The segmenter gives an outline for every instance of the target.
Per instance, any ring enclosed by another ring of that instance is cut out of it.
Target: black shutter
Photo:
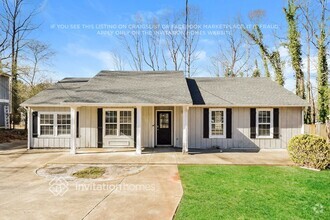
[[[256,110],[255,108],[251,108],[250,111],[250,137],[251,139],[255,139],[256,137]]]
[[[79,129],[80,131],[79,126],[79,113],[77,110],[76,119],[76,137],[79,138]]]
[[[228,139],[232,138],[232,110],[231,108],[227,108],[226,111],[226,138],[230,138]]]
[[[102,148],[103,146],[103,110],[102,108],[98,108],[97,111],[97,115],[98,121],[97,119],[98,135],[98,148]]]
[[[32,112],[32,137],[38,137],[38,112]]]
[[[209,110],[208,108],[204,108],[203,111],[203,138],[209,138]]]
[[[273,138],[278,139],[279,139],[280,134],[278,133],[280,133],[279,128],[279,108],[274,108],[273,111],[273,127],[274,131]]]
[[[137,128],[136,126],[137,118],[137,110],[138,109],[134,108],[134,146],[136,149],[136,138],[137,130],[136,132]]]

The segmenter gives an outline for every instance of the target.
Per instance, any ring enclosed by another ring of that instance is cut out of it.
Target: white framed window
[[[272,138],[273,136],[273,109],[257,109],[256,123],[257,127],[257,138]]]
[[[54,114],[40,114],[39,119],[39,130],[40,136],[44,135],[45,136],[53,136],[55,134],[54,129]]]
[[[119,110],[113,109],[109,110],[105,110],[105,114],[104,112],[105,117],[104,124],[105,124],[104,128],[105,132],[104,131],[105,136],[129,136],[129,137],[133,136],[133,110],[131,109],[121,109]]]
[[[39,129],[38,127],[39,136],[67,136],[71,134],[71,115],[66,113],[57,113],[43,112],[39,112],[39,124]]]
[[[209,109],[209,137],[212,138],[225,138],[226,136],[226,109]]]
[[[71,131],[71,115],[69,114],[57,114],[57,135],[70,135]]]

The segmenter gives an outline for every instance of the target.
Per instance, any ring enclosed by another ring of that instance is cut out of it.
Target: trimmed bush
[[[294,137],[289,141],[288,150],[292,161],[297,164],[301,166],[318,169],[325,169],[330,163],[330,144],[323,138],[319,136],[307,134],[299,135]]]

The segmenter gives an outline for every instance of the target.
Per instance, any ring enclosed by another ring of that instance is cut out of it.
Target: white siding
[[[286,148],[287,144],[291,137],[301,133],[302,117],[302,108],[279,108],[279,115],[280,139],[250,139],[250,108],[232,108],[232,139],[210,138],[203,138],[203,108],[197,107],[191,107],[189,110],[189,148],[210,148],[214,147],[229,148],[262,148],[271,149]]]
[[[82,108],[78,108],[79,114],[79,133],[80,145],[81,147],[92,148],[96,148],[97,146],[97,108],[95,107],[80,107]]]
[[[32,138],[31,148],[69,148],[70,146],[70,138],[69,136],[65,137],[60,137],[62,136],[56,137],[44,137],[40,136],[36,138]],[[44,112],[55,113],[64,112],[70,114],[70,108],[58,107],[39,107],[37,108],[32,108],[32,111]],[[79,143],[78,146],[79,148]]]

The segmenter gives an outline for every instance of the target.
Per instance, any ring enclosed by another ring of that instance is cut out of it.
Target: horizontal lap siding
[[[273,149],[286,148],[290,138],[301,133],[302,119],[302,109],[298,107],[286,108],[280,108],[279,122],[280,130],[280,139],[250,139],[250,108],[232,108],[232,139],[210,138],[203,138],[203,108],[197,107],[193,107],[189,109],[189,148],[207,148],[218,147],[226,149],[227,148],[256,148]]]

